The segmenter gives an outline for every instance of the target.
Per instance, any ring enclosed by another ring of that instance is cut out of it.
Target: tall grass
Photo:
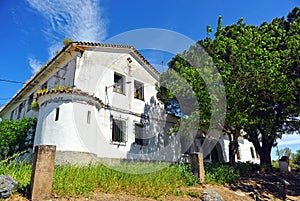
[[[111,169],[101,164],[96,165],[80,166],[72,165],[56,166],[54,170],[53,183],[53,194],[60,196],[70,196],[89,195],[96,191],[100,191],[108,193],[124,193],[144,197],[158,198],[167,195],[172,194],[177,195],[180,187],[195,185],[198,179],[191,175],[189,166],[183,165],[172,165],[161,170],[146,174],[129,174]],[[4,175],[9,174],[19,183],[18,190],[24,192],[29,188],[31,173],[31,165],[24,163],[15,163],[17,162],[3,163],[0,162],[0,175]],[[131,169],[131,170],[136,169],[154,168],[164,164],[144,163],[127,163],[118,168]]]
[[[0,175],[9,175],[13,177],[16,182],[17,180],[18,184],[18,190],[24,192],[26,191],[28,186],[30,183],[31,176],[32,170],[32,166],[27,163],[23,162],[16,162],[14,161],[10,162],[0,161]]]
[[[161,170],[146,174],[129,174],[111,169],[110,169],[103,165],[100,164],[96,165],[90,165],[85,167],[73,166],[75,165],[61,166],[55,168],[53,192],[62,196],[68,195],[69,196],[75,196],[79,194],[87,194],[97,189],[108,193],[116,193],[121,192],[144,197],[151,197],[156,198],[170,194],[176,194],[178,187],[193,185],[197,182],[197,179],[187,172],[187,167],[183,165],[173,165]],[[123,168],[148,168],[154,164],[149,163],[130,163],[126,164],[123,164]]]

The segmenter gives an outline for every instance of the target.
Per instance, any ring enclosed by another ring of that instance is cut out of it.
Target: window
[[[59,120],[59,110],[61,109],[57,108],[55,110],[55,116],[54,120],[57,121]]]
[[[146,146],[149,144],[149,140],[150,139],[146,138],[145,133],[146,133],[145,131],[145,127],[141,124],[135,124],[135,143],[142,146]]]
[[[23,102],[19,105],[18,110],[17,118],[18,120],[21,116],[21,114],[23,106]]]
[[[134,98],[141,100],[144,100],[144,84],[140,82],[136,81],[134,81]]]
[[[33,101],[33,92],[29,97],[27,105],[27,111],[31,110],[31,104]]]
[[[253,147],[250,147],[251,155],[254,160],[255,158],[254,151]]]
[[[125,128],[126,124],[125,121],[113,119],[112,128],[112,141],[115,142],[126,142],[126,126]]]
[[[46,81],[41,87],[41,89],[47,89],[48,85],[47,87],[48,83]]]
[[[114,83],[115,83],[113,91],[116,92],[125,94],[124,93],[124,77],[122,75],[115,73],[114,76]]]
[[[87,123],[90,124],[91,115],[91,111],[88,111],[87,114]]]
[[[13,119],[14,111],[15,110],[11,111],[10,118],[11,121]]]

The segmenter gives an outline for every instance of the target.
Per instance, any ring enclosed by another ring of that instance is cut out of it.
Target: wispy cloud
[[[49,46],[50,58],[53,56],[53,52],[60,49],[62,45],[62,40],[65,38],[70,38],[75,41],[91,41],[100,42],[104,40],[106,36],[106,22],[103,17],[103,13],[100,6],[100,0],[62,0],[47,0],[43,1],[37,0],[27,0],[29,6],[38,12],[46,20],[45,27],[43,27],[43,33],[46,38],[49,42]],[[59,47],[59,48],[53,51],[53,49]]]
[[[34,73],[37,71],[38,71],[42,64],[43,63],[39,61],[32,57],[28,57],[30,58],[27,60],[29,60],[29,64],[31,68],[31,72]]]

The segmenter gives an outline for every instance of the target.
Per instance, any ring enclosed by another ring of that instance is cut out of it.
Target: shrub
[[[206,182],[211,183],[217,184],[221,184],[223,185],[227,183],[229,184],[234,182],[237,181],[240,176],[238,170],[235,169],[226,164],[216,163],[210,163],[212,164],[206,163],[205,166],[205,178]]]
[[[6,159],[6,158],[10,157],[16,153],[25,151],[26,150],[33,147],[33,143],[36,125],[37,121],[36,118],[22,118],[24,119],[16,120],[4,120],[0,122],[0,160]]]
[[[240,176],[248,176],[257,171],[260,170],[260,165],[258,164],[256,164],[252,162],[237,162],[235,166],[235,169],[239,172]]]

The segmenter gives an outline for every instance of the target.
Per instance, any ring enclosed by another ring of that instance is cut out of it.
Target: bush
[[[221,184],[223,185],[227,183],[228,184],[232,183],[236,181],[237,181],[240,176],[239,171],[233,168],[226,164],[216,163],[212,163],[210,164],[206,163],[205,166],[205,178],[206,182],[216,184]]]
[[[0,122],[0,160],[2,160],[12,156],[16,153],[22,152],[28,149],[33,147],[33,143],[36,125],[37,121],[36,118],[24,118],[20,120],[4,120]]]
[[[237,162],[235,166],[235,169],[239,172],[240,176],[248,176],[255,172],[259,171],[260,170],[260,166],[261,165],[250,162]]]

